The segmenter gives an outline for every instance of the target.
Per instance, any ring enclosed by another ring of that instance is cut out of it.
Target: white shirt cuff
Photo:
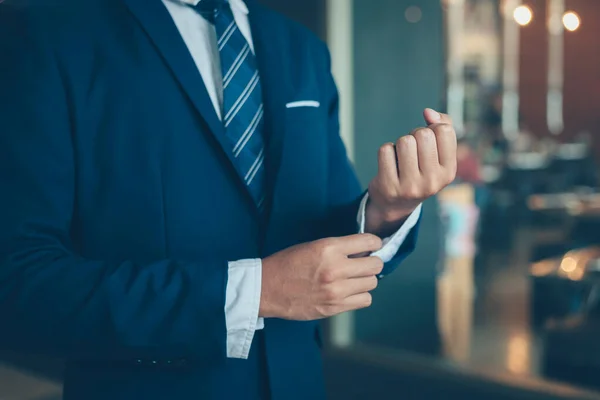
[[[260,259],[245,259],[228,263],[228,281],[226,291],[225,314],[227,333],[227,358],[247,359],[256,329],[263,329],[263,319],[258,317],[260,303],[262,276],[262,263]]]
[[[258,259],[246,259],[237,261],[229,262],[228,271],[228,281],[226,293],[225,315],[227,332],[227,357],[247,359],[248,357],[255,331],[264,328],[264,319],[258,317],[260,302],[262,278],[262,261]],[[408,234],[418,221],[423,206],[419,205],[396,232],[391,236],[383,239],[383,248],[371,254],[380,258],[385,262],[392,260],[404,242]],[[362,200],[359,209],[357,219],[360,234],[365,232],[366,206],[368,199],[368,192]]]
[[[415,226],[419,219],[422,207],[422,204],[419,204],[406,220],[402,226],[390,237],[383,238],[383,247],[376,252],[372,253],[372,256],[377,256],[385,262],[391,261],[397,253],[411,230]],[[366,208],[367,203],[369,196],[367,192],[361,201],[358,213],[357,220],[359,228],[359,233],[365,233]]]

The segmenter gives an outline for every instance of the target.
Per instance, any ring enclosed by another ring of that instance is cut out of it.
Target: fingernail
[[[429,111],[433,120],[435,121],[439,121],[441,119],[441,115],[436,111],[430,108],[428,108]]]

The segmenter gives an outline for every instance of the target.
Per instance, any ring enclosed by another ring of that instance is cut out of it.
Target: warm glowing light
[[[575,12],[569,11],[571,12],[567,12],[563,15],[563,19],[562,19],[564,27],[569,31],[573,31],[577,30],[580,26],[581,22],[579,17]]]
[[[530,350],[531,339],[528,335],[522,333],[518,334],[513,334],[509,339],[506,354],[507,357],[506,362],[506,366],[509,371],[516,374],[523,374],[530,370],[530,366],[531,362],[530,357],[531,348]]]
[[[576,270],[577,266],[577,261],[574,257],[570,256],[566,256],[562,261],[560,267],[564,272],[569,273],[570,273]]]
[[[532,9],[527,6],[523,5],[518,7],[514,9],[513,15],[514,19],[519,25],[524,26],[528,25],[532,20],[533,18],[533,14]]]
[[[537,277],[541,277],[549,275],[556,271],[556,263],[550,260],[548,261],[542,261],[532,264],[530,271],[530,275]]]
[[[584,277],[585,273],[586,272],[584,268],[578,268],[572,271],[567,274],[568,278],[574,281],[579,281]]]
[[[543,207],[544,203],[543,199],[539,196],[532,195],[528,200],[528,205],[530,209],[535,210],[541,209]]]

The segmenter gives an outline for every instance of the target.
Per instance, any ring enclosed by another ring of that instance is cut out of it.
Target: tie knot
[[[227,0],[200,0],[198,4],[194,7],[198,13],[199,13],[210,22],[214,22],[215,17],[222,8],[227,2]]]

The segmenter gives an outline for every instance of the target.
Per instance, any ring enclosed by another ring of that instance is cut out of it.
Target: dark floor
[[[62,391],[60,384],[35,375],[29,372],[20,371],[12,367],[4,365],[0,365],[0,399],[5,400],[60,400]]]
[[[530,283],[528,274],[532,252],[541,243],[561,242],[563,233],[561,229],[521,227],[513,233],[510,244],[504,248],[485,249],[483,258],[476,262],[468,257],[454,261],[454,267],[458,272],[452,282],[454,292],[450,299],[442,294],[440,286],[429,289],[424,285],[400,282],[403,278],[389,277],[395,280],[389,288],[384,287],[375,297],[375,303],[372,309],[362,311],[362,322],[376,322],[381,326],[377,334],[358,336],[356,340],[368,346],[415,350],[473,370],[513,374],[523,377],[541,377],[542,342],[540,333],[532,329],[530,315]],[[429,295],[422,293],[428,290],[437,292],[437,304],[424,304],[423,299]],[[432,336],[426,333],[435,330],[439,340],[450,343],[450,347],[436,344]],[[447,340],[448,332],[443,328],[441,319],[449,321],[452,340]],[[410,331],[413,325],[418,325],[417,331]],[[438,316],[430,316],[435,308]],[[431,328],[436,322],[437,318],[437,328]]]
[[[478,271],[477,287],[475,300],[470,352],[466,364],[478,368],[486,368],[527,376],[539,376],[540,358],[540,339],[537,333],[532,331],[529,316],[529,287],[528,272],[530,256],[534,243],[542,239],[539,232],[529,229],[519,229],[514,236],[511,252],[490,251],[485,262],[481,267],[484,271]]]

